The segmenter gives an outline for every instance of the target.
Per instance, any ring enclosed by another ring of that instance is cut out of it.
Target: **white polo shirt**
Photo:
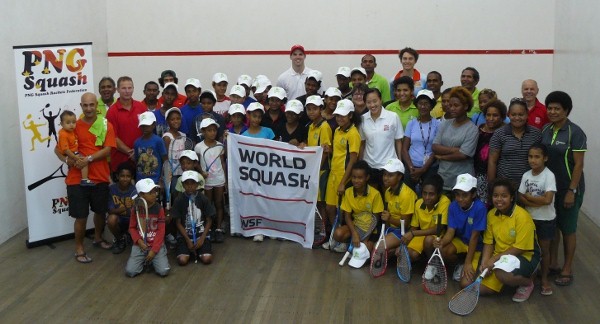
[[[359,130],[362,141],[365,141],[365,145],[363,159],[368,163],[370,167],[377,169],[381,169],[390,158],[399,158],[395,149],[395,140],[401,140],[404,135],[403,129],[397,114],[387,110],[382,107],[381,115],[375,120],[372,119],[370,111],[361,116],[362,120]]]
[[[305,87],[305,81],[309,73],[313,69],[306,67],[302,73],[296,73],[291,67],[284,72],[278,77],[277,82],[277,86],[283,88],[286,92],[288,100],[295,99],[300,96],[306,94]]]

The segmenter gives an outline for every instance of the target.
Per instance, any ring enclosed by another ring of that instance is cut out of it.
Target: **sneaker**
[[[330,245],[329,242],[326,242],[322,244],[321,247],[322,248],[326,250],[329,250],[330,249]]]
[[[264,235],[260,234],[253,236],[253,241],[256,242],[263,242],[264,238]]]
[[[339,253],[345,253],[348,249],[347,244],[345,243],[340,243],[339,245],[333,248],[333,251]]]
[[[114,254],[119,254],[123,252],[126,248],[126,239],[124,234],[120,239],[116,239],[113,241],[112,252]]]
[[[424,274],[424,279],[427,280],[431,280],[435,277],[437,273],[437,269],[433,266],[427,266],[425,271]]]
[[[458,264],[457,266],[456,264],[453,274],[453,280],[459,282],[461,278],[464,265],[465,264]]]
[[[534,290],[534,286],[533,279],[528,286],[519,286],[517,289],[515,294],[513,295],[512,300],[515,302],[523,302],[527,300],[530,296],[533,290]]]
[[[219,229],[215,230],[215,236],[214,241],[217,243],[223,243],[225,239],[224,233],[223,230]]]
[[[165,238],[168,243],[172,245],[176,245],[177,243],[177,241],[173,235],[169,233]]]
[[[82,179],[80,182],[80,186],[87,187],[92,187],[96,185],[96,184],[88,179]]]

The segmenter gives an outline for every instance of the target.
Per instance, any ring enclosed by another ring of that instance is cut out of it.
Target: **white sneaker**
[[[458,264],[460,265],[456,265],[453,274],[453,280],[459,282],[461,278],[464,265],[465,264]]]
[[[432,280],[435,276],[437,274],[437,270],[435,267],[431,266],[427,266],[424,275],[424,279],[427,280]]]
[[[345,253],[348,249],[348,248],[346,243],[340,243],[338,246],[334,247],[333,251],[339,253]]]
[[[253,241],[256,242],[263,242],[264,238],[265,237],[261,234],[257,234],[259,235],[255,235],[253,238]]]
[[[330,245],[328,241],[324,243],[320,246],[324,249],[327,250],[331,249],[330,248]]]

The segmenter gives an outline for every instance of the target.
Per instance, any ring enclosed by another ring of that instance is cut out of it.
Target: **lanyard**
[[[424,150],[424,154],[428,153],[427,152],[427,146],[429,142],[431,133],[431,125],[432,121],[431,120],[428,124],[428,135],[426,141],[425,139],[422,124],[419,120],[419,125],[422,139],[423,143]]]

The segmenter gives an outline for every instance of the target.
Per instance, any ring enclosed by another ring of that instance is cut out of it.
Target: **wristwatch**
[[[577,189],[576,188],[572,189],[573,188],[568,188],[568,191],[570,191],[574,193],[575,195],[577,193]]]
[[[90,163],[94,160],[93,159],[92,155],[88,155],[90,156],[87,156],[87,160],[89,164]]]

